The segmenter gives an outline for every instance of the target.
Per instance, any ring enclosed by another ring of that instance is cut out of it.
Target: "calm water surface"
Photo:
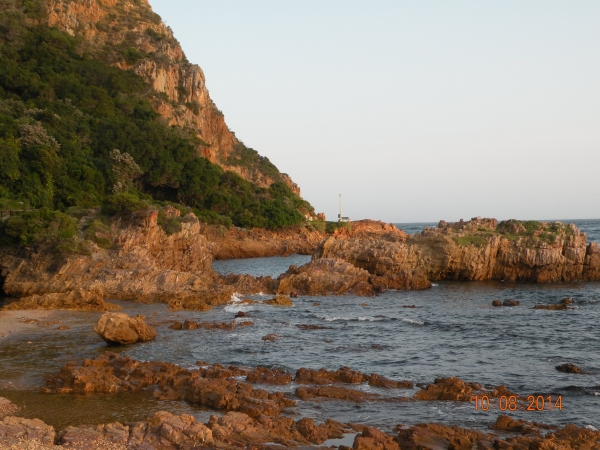
[[[119,302],[128,314],[144,314],[158,327],[159,337],[153,342],[123,348],[123,352],[137,359],[169,361],[191,368],[199,360],[252,367],[262,365],[294,371],[301,367],[336,369],[343,366],[369,373],[374,372],[395,379],[409,379],[417,383],[429,383],[439,376],[457,376],[465,380],[496,386],[502,384],[521,395],[563,396],[563,410],[536,412],[516,411],[511,415],[546,423],[600,427],[600,283],[580,283],[541,285],[489,282],[441,282],[429,290],[413,292],[392,291],[370,298],[349,295],[337,297],[301,297],[294,300],[294,308],[232,304],[205,312],[169,312],[164,305],[147,305]],[[71,330],[35,327],[26,335],[16,335],[0,341],[0,388],[11,389],[14,397],[20,390],[42,385],[45,374],[57,371],[66,361],[93,357],[106,350],[105,344],[91,330],[98,313],[50,312],[47,319],[60,320],[70,325]],[[477,428],[486,428],[500,412],[491,409],[487,412],[475,411],[473,403],[439,402],[368,402],[357,404],[346,402],[327,401],[323,402],[298,402],[297,415],[371,424],[389,430],[398,423],[441,422]],[[310,257],[295,256],[288,258],[269,258],[214,262],[215,270],[224,273],[245,273],[276,276],[292,264],[304,264]],[[166,328],[171,320],[231,321],[237,311],[247,311],[255,325],[228,331],[176,331]],[[574,309],[567,311],[532,310],[535,304],[557,302],[567,296],[575,300]],[[72,416],[87,403],[68,396],[62,402],[63,417]],[[104,401],[115,421],[124,416],[121,400],[110,397],[95,401]],[[555,366],[567,362],[581,366],[589,375],[564,374],[555,370]],[[576,221],[590,238],[600,236],[600,221]],[[362,386],[366,390],[390,397],[411,397],[418,389],[385,391]],[[160,408],[179,408],[206,421],[208,412],[175,403]],[[492,308],[492,300],[518,299],[522,306],[514,308]],[[143,419],[155,410],[149,401],[128,414]],[[280,334],[280,340],[265,342],[260,338],[269,333]],[[321,329],[306,331],[296,325],[317,324]],[[294,391],[293,384],[277,390]],[[93,417],[86,416],[87,422],[93,422]],[[413,310],[402,305],[416,305]],[[269,297],[253,296],[258,300]]]

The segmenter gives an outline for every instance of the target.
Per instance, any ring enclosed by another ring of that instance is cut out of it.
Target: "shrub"
[[[120,193],[112,195],[106,197],[102,205],[102,213],[103,213],[109,216],[128,216],[135,212],[139,211],[150,210],[150,205],[145,201],[140,199],[136,195],[129,193]]]
[[[53,211],[46,209],[41,210],[26,211],[7,219],[2,230],[4,234],[14,242],[20,243],[25,245],[36,244],[53,244],[65,239],[71,238],[77,234],[78,221],[74,218],[58,211]]]
[[[99,220],[97,219],[88,225],[84,232],[85,238],[91,241],[96,243],[100,248],[108,249],[112,247],[113,241],[112,234],[110,228]]]
[[[326,232],[330,234],[334,233],[337,229],[344,228],[350,231],[351,231],[351,224],[347,222],[326,222]]]
[[[326,229],[326,225],[327,225],[325,221],[318,220],[314,220],[307,223],[307,227],[309,231],[317,231],[321,233],[325,233]]]
[[[163,211],[159,211],[157,224],[164,230],[167,235],[171,235],[180,232],[182,229],[182,217],[167,217]]]

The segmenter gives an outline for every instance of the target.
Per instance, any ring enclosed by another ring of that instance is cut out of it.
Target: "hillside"
[[[0,0],[0,187],[1,209],[36,209],[32,216],[44,222],[62,212],[102,206],[108,215],[172,203],[183,211],[192,210],[204,221],[250,227],[276,228],[301,223],[306,214],[314,214],[313,208],[299,196],[299,188],[266,158],[246,147],[227,128],[223,116],[209,97],[201,68],[188,62],[173,35],[145,1],[88,0],[82,1]]]

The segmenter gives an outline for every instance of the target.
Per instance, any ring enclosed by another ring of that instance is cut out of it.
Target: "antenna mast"
[[[340,212],[338,218],[339,216],[339,220],[341,223],[342,219],[342,194],[339,194],[340,204]]]

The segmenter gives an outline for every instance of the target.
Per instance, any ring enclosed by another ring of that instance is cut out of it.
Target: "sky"
[[[240,140],[266,157],[301,186],[302,196],[330,220],[337,220],[340,193],[343,197],[343,214],[354,220],[369,218],[389,222],[454,221],[477,216],[534,220],[600,218],[600,1],[507,0],[471,1],[333,0],[149,0],[152,7],[173,30],[189,60],[203,68],[211,97],[225,116],[227,124]]]

